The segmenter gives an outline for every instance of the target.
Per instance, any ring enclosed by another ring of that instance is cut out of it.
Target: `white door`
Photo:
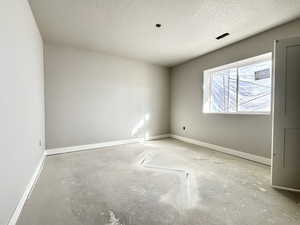
[[[300,37],[298,38],[294,38],[275,41],[275,45],[273,87],[273,130],[272,153],[272,183],[273,187],[292,190],[296,191],[300,191]]]

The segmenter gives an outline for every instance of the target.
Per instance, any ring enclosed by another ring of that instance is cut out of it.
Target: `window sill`
[[[271,114],[271,112],[202,112],[203,114],[220,115],[259,115],[270,116]]]

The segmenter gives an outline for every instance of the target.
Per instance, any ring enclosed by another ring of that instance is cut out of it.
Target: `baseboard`
[[[272,186],[273,188],[282,190],[296,192],[300,192],[300,189],[289,188],[281,186],[273,185]]]
[[[16,224],[19,217],[27,199],[29,198],[34,186],[37,181],[42,170],[45,158],[45,155],[43,154],[42,158],[41,158],[35,171],[30,181],[26,187],[25,191],[22,196],[16,208],[9,221],[8,225],[14,225]]]
[[[211,149],[217,151],[228,154],[236,156],[242,158],[260,163],[266,165],[270,166],[271,164],[271,159],[255,155],[228,148],[217,145],[204,142],[189,138],[171,134],[170,137],[189,143],[197,145]]]
[[[72,152],[88,150],[106,147],[119,145],[126,144],[135,143],[140,142],[153,140],[162,139],[170,137],[170,134],[162,134],[164,135],[159,135],[142,138],[137,138],[122,140],[107,142],[98,143],[85,145],[75,146],[58,148],[48,149],[46,150],[46,154],[47,156],[52,155],[68,153]]]
[[[140,142],[160,139],[169,138],[169,137],[193,144],[208,148],[213,150],[232,155],[242,158],[260,163],[266,165],[271,166],[271,159],[255,155],[224,147],[217,145],[204,142],[189,138],[172,134],[164,134],[162,135],[152,136],[145,138],[137,138],[122,140],[107,142],[98,143],[85,145],[66,147],[59,148],[47,149],[45,154],[48,156],[51,155],[61,154],[79,151],[83,151],[88,150],[100,148],[120,145]]]

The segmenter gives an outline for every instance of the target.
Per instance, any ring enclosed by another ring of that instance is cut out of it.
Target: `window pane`
[[[236,68],[232,70],[229,77],[229,91],[228,108],[228,112],[236,112],[237,110],[237,70]]]
[[[209,113],[267,113],[271,111],[271,101],[272,83],[271,79],[272,73],[272,53],[267,53],[262,55],[261,55],[225,65],[224,65],[204,71],[203,90],[203,113]]]
[[[211,82],[210,80],[211,88],[211,98],[210,111],[213,112],[236,112],[236,83],[237,75],[236,70],[234,67],[233,69],[229,69],[215,72],[211,75]]]
[[[238,112],[266,112],[270,111],[271,105],[271,87],[272,61],[266,61],[257,63],[238,68],[239,75],[238,100]]]

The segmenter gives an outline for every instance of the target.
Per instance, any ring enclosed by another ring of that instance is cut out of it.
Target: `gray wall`
[[[47,148],[51,148],[89,144],[139,137],[143,137],[147,132],[150,136],[169,133],[169,72],[166,68],[128,59],[70,47],[47,44],[45,48],[45,81],[46,113],[46,136]]]
[[[0,224],[3,225],[7,224],[24,192],[43,154],[43,147],[39,145],[40,140],[44,142],[44,120],[43,61],[43,44],[40,35],[29,6],[26,0],[2,0],[0,3],[0,25],[1,29],[0,42],[0,74],[1,78],[0,87],[0,147],[1,151],[0,162]]]
[[[204,70],[268,52],[273,51],[273,40],[296,36],[300,36],[300,20],[295,21],[260,34],[195,59],[175,67],[171,71],[171,133],[196,139],[202,141],[265,157],[271,157],[271,116],[263,115],[224,115],[202,114],[202,107],[203,89],[202,91],[203,73]],[[182,126],[187,126],[186,132],[182,130]]]

